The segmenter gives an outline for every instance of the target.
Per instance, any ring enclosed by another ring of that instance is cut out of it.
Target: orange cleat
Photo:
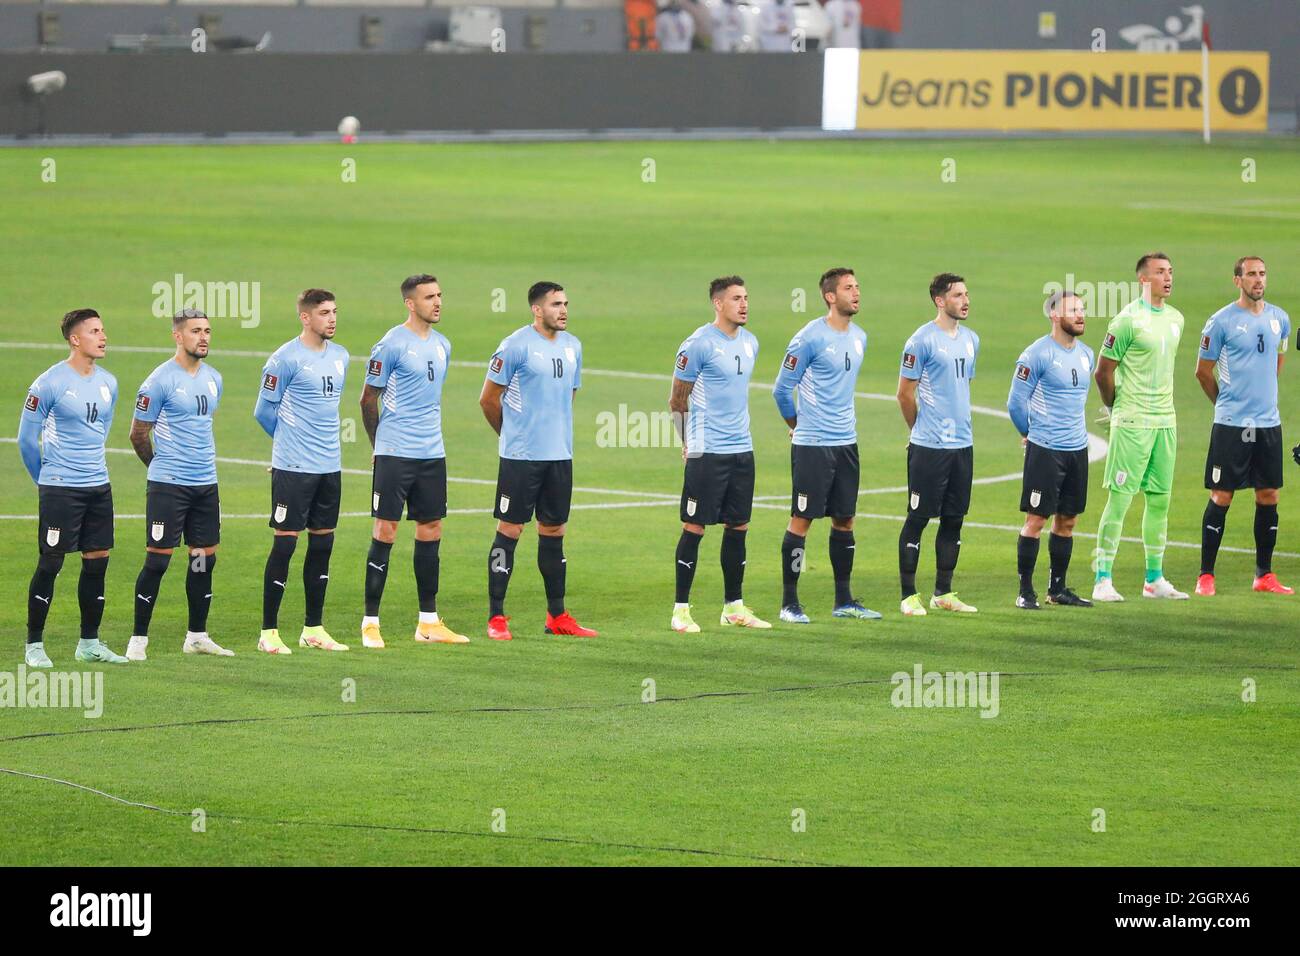
[[[545,632],[549,634],[584,637],[598,637],[598,631],[581,626],[566,609],[561,615],[553,616],[548,613],[546,619]]]
[[[1294,593],[1294,589],[1280,583],[1274,573],[1270,572],[1254,579],[1253,590],[1257,592],[1263,592],[1288,595]]]
[[[1213,574],[1202,574],[1198,577],[1195,589],[1195,593],[1200,596],[1215,596],[1216,592],[1215,578]]]
[[[491,639],[501,641],[507,641],[512,640],[512,634],[508,626],[508,622],[509,618],[503,615],[496,615],[491,617],[488,623],[488,635]]]

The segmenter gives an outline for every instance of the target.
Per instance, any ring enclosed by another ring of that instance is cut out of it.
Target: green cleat
[[[768,622],[758,618],[742,601],[736,601],[724,605],[720,618],[720,623],[724,625],[745,627],[759,629],[770,629],[772,625]]]
[[[930,599],[929,605],[931,610],[944,610],[963,613],[977,613],[977,608],[967,604],[960,600],[955,592],[948,592],[941,595],[933,595]]]
[[[701,629],[692,617],[689,605],[674,606],[671,621],[671,629],[678,633],[699,633]]]
[[[26,644],[25,659],[26,666],[34,668],[53,668],[53,663],[46,653],[42,641]]]
[[[902,601],[900,605],[900,612],[905,616],[927,616],[927,612],[918,594],[914,593]]]
[[[78,662],[88,663],[96,662],[101,663],[124,664],[129,661],[126,657],[115,653],[108,647],[98,640],[88,641],[80,641],[74,656]]]

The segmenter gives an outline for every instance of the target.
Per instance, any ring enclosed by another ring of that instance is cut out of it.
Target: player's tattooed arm
[[[495,432],[499,435],[502,427],[502,397],[507,387],[496,383],[487,378],[484,383],[479,402],[486,419]]]
[[[138,419],[133,419],[129,435],[129,439],[139,459],[147,466],[152,462],[154,455],[154,451],[151,438],[154,423]]]
[[[1111,358],[1100,356],[1097,361],[1097,368],[1094,376],[1103,405],[1107,408],[1112,408],[1115,400],[1115,371],[1118,366],[1118,362]]]
[[[379,417],[379,400],[382,390],[366,383],[363,389],[359,402],[363,424],[373,449],[375,447]]]
[[[689,413],[689,397],[693,388],[694,382],[686,382],[674,376],[669,399],[669,408],[672,414],[673,422],[679,436],[682,440],[684,449],[686,442],[686,426]]]
[[[896,397],[906,424],[909,430],[914,427],[918,413],[918,408],[916,394],[919,379],[910,379],[900,375]]]
[[[1201,387],[1212,403],[1217,402],[1219,387],[1215,372],[1216,362],[1208,359],[1198,359],[1195,371],[1195,376]]]

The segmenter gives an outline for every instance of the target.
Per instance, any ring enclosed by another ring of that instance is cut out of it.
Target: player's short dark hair
[[[173,319],[173,324],[174,328],[181,325],[188,320],[197,319],[208,319],[208,317],[202,310],[185,308],[175,313]]]
[[[935,275],[929,286],[929,293],[932,302],[935,298],[945,296],[954,284],[965,281],[962,276],[946,272]]]
[[[327,290],[318,288],[309,288],[301,293],[298,298],[297,305],[299,313],[305,312],[326,302],[335,301],[335,297],[333,293]]]
[[[1046,317],[1050,318],[1052,312],[1068,298],[1081,298],[1076,292],[1070,289],[1059,289],[1050,294],[1044,304],[1044,313]]]
[[[67,341],[80,323],[88,319],[100,317],[98,312],[90,307],[68,311],[62,318],[60,328],[63,336]]]
[[[410,276],[401,282],[401,292],[403,299],[408,298],[413,291],[420,285],[438,282],[437,278],[430,274],[425,273]]]
[[[1244,270],[1244,262],[1254,260],[1264,263],[1264,259],[1260,256],[1256,255],[1247,255],[1239,258],[1235,263],[1233,273],[1235,277],[1242,277]]]
[[[822,274],[819,280],[819,285],[820,291],[823,296],[834,293],[837,289],[840,278],[846,275],[852,276],[855,275],[854,270],[846,267],[837,267],[828,270]]]
[[[724,293],[727,289],[733,286],[744,286],[745,282],[742,277],[735,275],[714,278],[710,283],[709,290],[709,296],[710,300],[718,297]]]
[[[1136,265],[1135,272],[1138,274],[1143,274],[1146,266],[1149,261],[1156,260],[1162,260],[1170,262],[1172,266],[1172,261],[1168,255],[1159,251],[1147,253],[1140,257]]]
[[[563,286],[557,283],[549,281],[540,281],[533,284],[528,291],[528,301],[530,306],[535,304],[553,292],[564,291]]]

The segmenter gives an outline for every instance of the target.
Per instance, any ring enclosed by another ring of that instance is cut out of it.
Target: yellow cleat
[[[277,629],[263,629],[260,634],[257,646],[258,651],[270,654],[283,655],[291,655],[292,651],[283,641],[280,637]]]
[[[469,642],[469,638],[451,630],[444,621],[440,620],[434,623],[420,622],[414,636],[415,641],[423,643],[464,644]]]
[[[958,598],[955,592],[948,592],[942,595],[935,595],[930,598],[929,606],[931,610],[944,610],[962,613],[977,613],[977,608],[962,601]]]
[[[744,605],[741,600],[724,605],[719,624],[760,629],[770,629],[772,625],[768,622],[758,618],[750,608]]]
[[[379,625],[374,623],[370,623],[363,626],[361,630],[362,644],[364,648],[375,649],[384,649],[386,645],[382,637]]]
[[[299,640],[299,648],[312,648],[329,651],[349,651],[349,646],[337,642],[326,632],[322,626],[304,627]]]

